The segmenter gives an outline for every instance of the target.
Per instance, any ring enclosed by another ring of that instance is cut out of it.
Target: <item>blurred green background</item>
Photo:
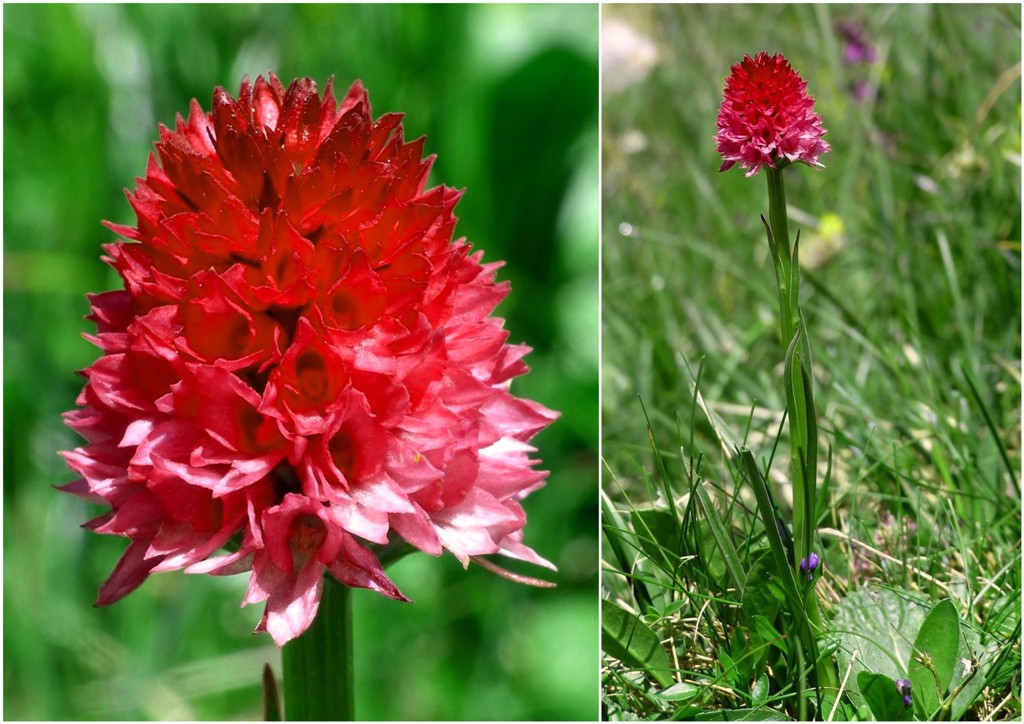
[[[239,608],[247,577],[214,578],[161,573],[112,608],[91,608],[97,590],[124,548],[124,540],[83,532],[78,525],[99,511],[49,487],[73,479],[56,452],[80,443],[60,420],[82,386],[74,371],[89,366],[99,352],[79,335],[91,330],[85,293],[119,287],[119,278],[99,260],[101,244],[114,238],[99,222],[135,223],[122,191],[141,175],[159,123],[171,124],[194,96],[208,110],[214,85],[236,93],[242,76],[274,71],[285,81],[308,74],[322,87],[333,74],[338,96],[358,77],[368,87],[375,114],[402,110],[407,139],[427,134],[426,152],[438,154],[430,182],[466,188],[457,229],[491,260],[508,260],[498,277],[512,281],[513,293],[499,309],[514,342],[530,343],[532,373],[514,384],[515,392],[562,411],[562,419],[536,439],[550,482],[527,500],[527,542],[558,565],[556,590],[540,590],[513,584],[474,566],[465,572],[453,557],[409,556],[388,571],[415,605],[400,605],[365,591],[355,591],[357,715],[365,719],[594,719],[598,692],[597,513],[598,12],[596,6],[416,5],[361,6],[5,5],[3,19],[4,55],[4,712],[7,719],[256,719],[261,717],[260,673],[264,662],[279,666],[279,653],[268,637],[249,635],[263,607]]]

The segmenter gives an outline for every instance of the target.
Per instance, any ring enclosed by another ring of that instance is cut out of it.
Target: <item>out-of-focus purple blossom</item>
[[[872,94],[872,87],[869,82],[862,80],[857,80],[852,83],[850,91],[854,99],[859,102],[862,102],[870,98]]]
[[[841,18],[835,22],[836,33],[844,40],[843,56],[846,63],[851,65],[861,63],[871,64],[875,62],[877,57],[874,45],[867,39],[865,30],[862,24],[854,18]]]
[[[843,58],[845,65],[852,66],[850,73],[855,76],[849,83],[849,92],[855,102],[861,103],[871,99],[877,94],[877,87],[862,76],[866,73],[863,66],[869,66],[877,62],[877,53],[875,45],[869,40],[865,29],[861,22],[853,18],[840,18],[835,23],[835,32],[843,41]]]
[[[875,62],[876,56],[874,46],[869,43],[852,40],[847,40],[844,46],[844,59],[848,64],[865,63],[869,64]]]

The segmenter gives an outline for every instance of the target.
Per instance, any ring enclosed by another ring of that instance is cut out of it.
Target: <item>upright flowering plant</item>
[[[542,485],[547,473],[535,469],[530,438],[554,420],[557,413],[510,393],[510,380],[526,372],[526,346],[508,344],[502,320],[490,315],[510,289],[495,279],[499,263],[485,264],[463,239],[452,241],[459,190],[425,186],[433,157],[422,158],[424,139],[405,142],[399,113],[372,118],[367,91],[356,81],[339,104],[329,83],[321,98],[312,79],[297,79],[286,88],[272,75],[242,82],[237,99],[217,87],[210,114],[193,101],[187,120],[179,117],[174,131],[163,127],[143,178],[128,196],[137,226],[107,225],[127,240],[104,247],[125,288],[90,296],[101,356],[85,373],[86,384],[66,422],[86,439],[86,444],[63,455],[80,478],[62,489],[111,509],[85,525],[98,533],[126,536],[131,544],[98,594],[97,605],[111,604],[140,586],[151,573],[172,570],[219,575],[250,572],[243,604],[266,603],[257,631],[267,631],[280,647],[306,631],[317,612],[326,579],[406,600],[384,572],[372,546],[406,544],[435,556],[448,549],[466,566],[471,559],[502,572],[479,555],[498,554],[553,568],[522,541],[526,518],[519,501]]]
[[[824,633],[812,586],[821,558],[812,549],[817,510],[817,427],[813,391],[811,346],[799,303],[799,236],[790,244],[782,169],[796,161],[821,169],[820,156],[831,149],[823,137],[826,132],[804,82],[782,54],[760,53],[734,65],[725,83],[723,101],[717,121],[716,145],[723,158],[722,172],[739,162],[750,177],[765,169],[769,195],[769,220],[762,216],[777,281],[780,317],[780,338],[786,351],[784,379],[790,435],[793,490],[793,543],[789,547],[773,537],[789,536],[783,525],[780,531],[774,505],[749,450],[739,454],[756,489],[762,519],[776,558],[776,573],[780,576],[798,622],[801,654],[813,664],[819,686],[834,687],[837,674],[825,657],[819,657],[816,638]],[[810,587],[797,587],[796,572],[804,578]]]

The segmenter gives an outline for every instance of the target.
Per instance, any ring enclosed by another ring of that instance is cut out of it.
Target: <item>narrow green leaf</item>
[[[765,229],[774,268],[776,272],[777,279],[781,281],[781,275],[782,271],[780,253],[769,223],[762,213],[760,217]]]
[[[670,664],[665,650],[656,634],[637,616],[606,599],[602,599],[601,621],[602,629],[602,647],[605,652],[628,666],[637,667],[645,671],[663,687],[669,687],[673,682]]]
[[[805,493],[804,497],[805,525],[805,551],[809,553],[812,548],[812,539],[817,519],[817,441],[818,431],[813,386],[812,364],[809,337],[801,320],[800,346],[799,350],[801,378],[803,384],[804,420],[806,431],[803,462]]]
[[[722,667],[724,675],[730,685],[735,687],[741,684],[742,675],[733,659],[731,654],[723,647],[717,650],[717,656]]]
[[[629,578],[631,588],[637,603],[641,610],[645,610],[653,605],[653,600],[644,582],[638,578],[628,576],[632,568],[632,556],[626,553],[623,539],[627,534],[624,520],[604,490],[600,490],[602,509],[602,526],[620,571]]]
[[[794,563],[807,556],[809,545],[809,527],[807,517],[808,489],[806,461],[808,430],[805,390],[799,347],[802,330],[798,328],[790,343],[785,357],[784,384],[790,424],[791,464],[793,491],[793,524],[796,550]]]
[[[768,618],[762,615],[756,615],[752,617],[752,623],[754,628],[766,643],[769,643],[784,653],[788,652],[784,638],[780,632],[775,628]]]
[[[774,564],[775,574],[782,583],[792,606],[799,600],[791,563],[787,557],[787,552],[781,536],[772,499],[751,452],[747,448],[739,451],[740,461],[754,490],[761,518],[769,543]]]
[[[693,488],[700,505],[709,524],[715,542],[723,556],[730,576],[737,591],[743,592],[746,581],[746,575],[736,550],[719,515],[702,483],[698,481]]]
[[[944,698],[952,678],[960,643],[960,627],[958,614],[952,602],[947,599],[935,605],[924,620],[914,642],[914,649],[908,666],[909,678],[913,685],[915,703],[919,703],[925,718],[930,718]],[[922,662],[922,658],[931,663],[931,670]]]
[[[264,706],[264,721],[281,721],[281,705],[280,698],[273,672],[269,664],[265,664],[263,672]]]
[[[790,269],[789,308],[795,319],[799,312],[799,292],[800,282],[799,247],[800,233],[798,229],[793,246],[789,269]]]
[[[829,503],[831,487],[832,467],[833,457],[831,443],[828,448],[826,468],[821,487],[820,493],[816,497],[816,501],[814,521],[815,527],[820,526],[823,522],[826,515],[829,509]]]
[[[973,397],[983,415],[988,428],[996,445],[1002,461],[1019,498],[1021,494],[1021,490],[1017,475],[1017,470],[1008,456],[1002,433],[994,422],[967,368],[961,363],[960,368],[967,382]]]

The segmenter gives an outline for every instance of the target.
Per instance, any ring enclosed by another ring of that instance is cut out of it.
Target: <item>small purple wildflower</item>
[[[896,685],[900,693],[903,697],[904,704],[906,708],[911,707],[913,702],[912,697],[912,686],[910,680],[906,679],[896,679]]]
[[[810,553],[808,558],[804,558],[801,560],[799,568],[802,575],[805,575],[808,581],[812,581],[816,570],[820,562],[820,557],[814,552]]]
[[[872,93],[872,86],[868,81],[858,80],[851,83],[851,93],[855,101],[861,102],[870,98]]]
[[[843,53],[845,62],[851,65],[861,63],[870,64],[876,62],[876,51],[874,45],[867,39],[865,30],[862,24],[854,19],[839,19],[835,25],[836,32],[844,39],[844,46]]]
[[[862,24],[854,18],[841,18],[836,21],[834,26],[836,34],[843,39],[843,61],[850,69],[850,74],[855,77],[850,82],[849,91],[855,102],[863,102],[872,98],[877,93],[874,84],[862,77],[867,73],[864,69],[876,63],[878,59],[876,47],[868,38],[867,32]]]

